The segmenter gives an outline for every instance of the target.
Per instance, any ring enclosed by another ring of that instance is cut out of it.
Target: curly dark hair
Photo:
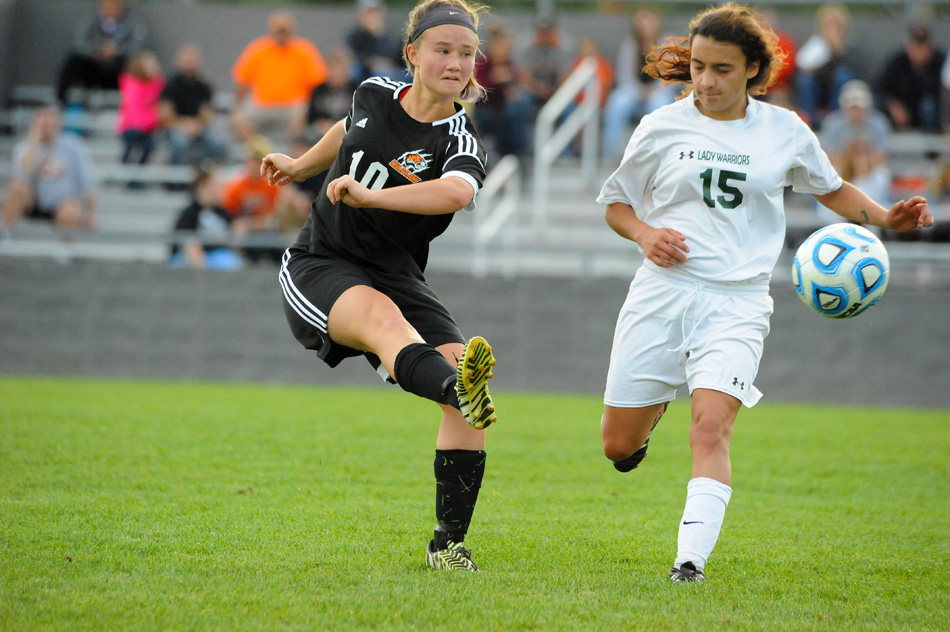
[[[765,94],[785,64],[785,53],[778,48],[778,37],[772,30],[763,26],[754,11],[747,6],[734,3],[728,3],[719,7],[712,7],[698,14],[689,24],[689,37],[671,37],[648,54],[643,69],[650,76],[667,81],[680,81],[688,84],[684,94],[691,90],[690,62],[692,41],[698,35],[712,39],[718,42],[734,44],[742,50],[748,66],[758,61],[759,67],[757,74],[748,81],[748,92],[753,95]]]

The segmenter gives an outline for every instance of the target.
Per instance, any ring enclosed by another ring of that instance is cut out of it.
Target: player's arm
[[[292,181],[302,181],[312,177],[328,169],[332,164],[339,152],[345,132],[344,127],[344,121],[340,120],[330,128],[324,136],[313,146],[301,156],[295,159],[283,154],[277,153],[269,154],[262,159],[261,170],[261,176],[267,178],[270,184],[282,186],[288,184]]]
[[[933,224],[933,217],[926,199],[920,196],[915,196],[906,201],[902,200],[894,204],[889,210],[874,201],[862,191],[847,181],[837,190],[825,195],[815,195],[816,199],[825,206],[843,217],[850,220],[890,229],[896,232],[905,232],[918,228],[924,228]]]
[[[463,178],[452,176],[429,181],[375,190],[368,189],[350,176],[344,175],[327,184],[327,195],[331,202],[335,204],[340,201],[353,208],[369,207],[422,215],[438,215],[454,213],[466,207],[473,199],[475,192],[472,185]]]
[[[686,253],[690,252],[685,242],[685,237],[676,230],[665,228],[653,228],[641,219],[630,205],[618,202],[607,204],[605,216],[606,223],[618,234],[623,237],[639,244],[647,258],[660,267],[669,267],[687,260]]]

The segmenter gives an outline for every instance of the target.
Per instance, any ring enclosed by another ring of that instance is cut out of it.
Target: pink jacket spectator
[[[154,131],[159,125],[159,113],[158,106],[159,98],[165,82],[163,77],[159,76],[148,79],[142,79],[134,76],[129,73],[123,73],[119,78],[120,102],[117,128],[120,134],[129,129],[134,129],[149,133]]]

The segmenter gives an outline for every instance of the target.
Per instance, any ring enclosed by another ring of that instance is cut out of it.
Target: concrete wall
[[[267,16],[275,7],[289,8],[297,15],[300,34],[309,38],[325,53],[341,43],[344,34],[354,21],[354,3],[347,1],[333,7],[286,3],[237,5],[222,3],[133,2],[129,3],[151,29],[150,46],[156,50],[165,68],[171,68],[175,49],[182,43],[199,42],[205,51],[207,71],[218,89],[231,91],[230,67],[247,42],[264,32]],[[8,74],[10,84],[52,84],[74,37],[75,30],[94,10],[94,0],[21,0],[17,5],[11,55],[4,55],[10,66]],[[862,72],[869,79],[876,75],[885,56],[897,48],[904,31],[905,5],[897,3],[854,18],[853,41],[863,58]],[[560,20],[564,29],[578,38],[588,35],[596,36],[603,50],[612,58],[628,26],[627,13],[565,13]],[[814,29],[811,9],[798,8],[775,11],[778,24],[802,44]],[[505,11],[503,2],[494,2],[495,10],[488,20],[506,22],[521,38],[530,35],[530,14]],[[672,33],[684,33],[690,15],[677,6],[664,13],[665,27]],[[942,15],[930,20],[935,39],[944,48],[950,47],[950,16]],[[389,11],[388,20],[393,32],[401,32],[406,16],[402,9]],[[15,0],[0,0],[0,30],[3,23],[5,7]]]
[[[61,265],[46,261],[0,258],[0,373],[186,380],[211,380],[371,386],[384,387],[369,365],[357,357],[332,370],[294,342],[283,316],[276,268],[262,265],[231,274],[171,269],[156,266],[88,263]],[[923,290],[895,275],[881,304],[853,321],[831,321],[810,313],[798,300],[789,282],[772,284],[776,309],[757,383],[767,402],[806,401],[950,409],[950,342],[946,335],[950,282]],[[498,360],[492,390],[585,393],[596,399],[602,397],[613,327],[630,280],[526,278],[509,281],[493,278],[481,280],[441,273],[428,275],[429,281],[458,320],[465,335],[484,335],[493,344]]]

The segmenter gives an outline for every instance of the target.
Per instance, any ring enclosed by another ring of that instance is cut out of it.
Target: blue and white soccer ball
[[[872,233],[861,226],[845,223],[839,223],[824,227],[810,235],[797,250],[792,266],[792,279],[800,299],[810,308],[823,316],[831,318],[850,318],[862,313],[878,302],[886,289],[890,272],[889,258],[883,243]]]

